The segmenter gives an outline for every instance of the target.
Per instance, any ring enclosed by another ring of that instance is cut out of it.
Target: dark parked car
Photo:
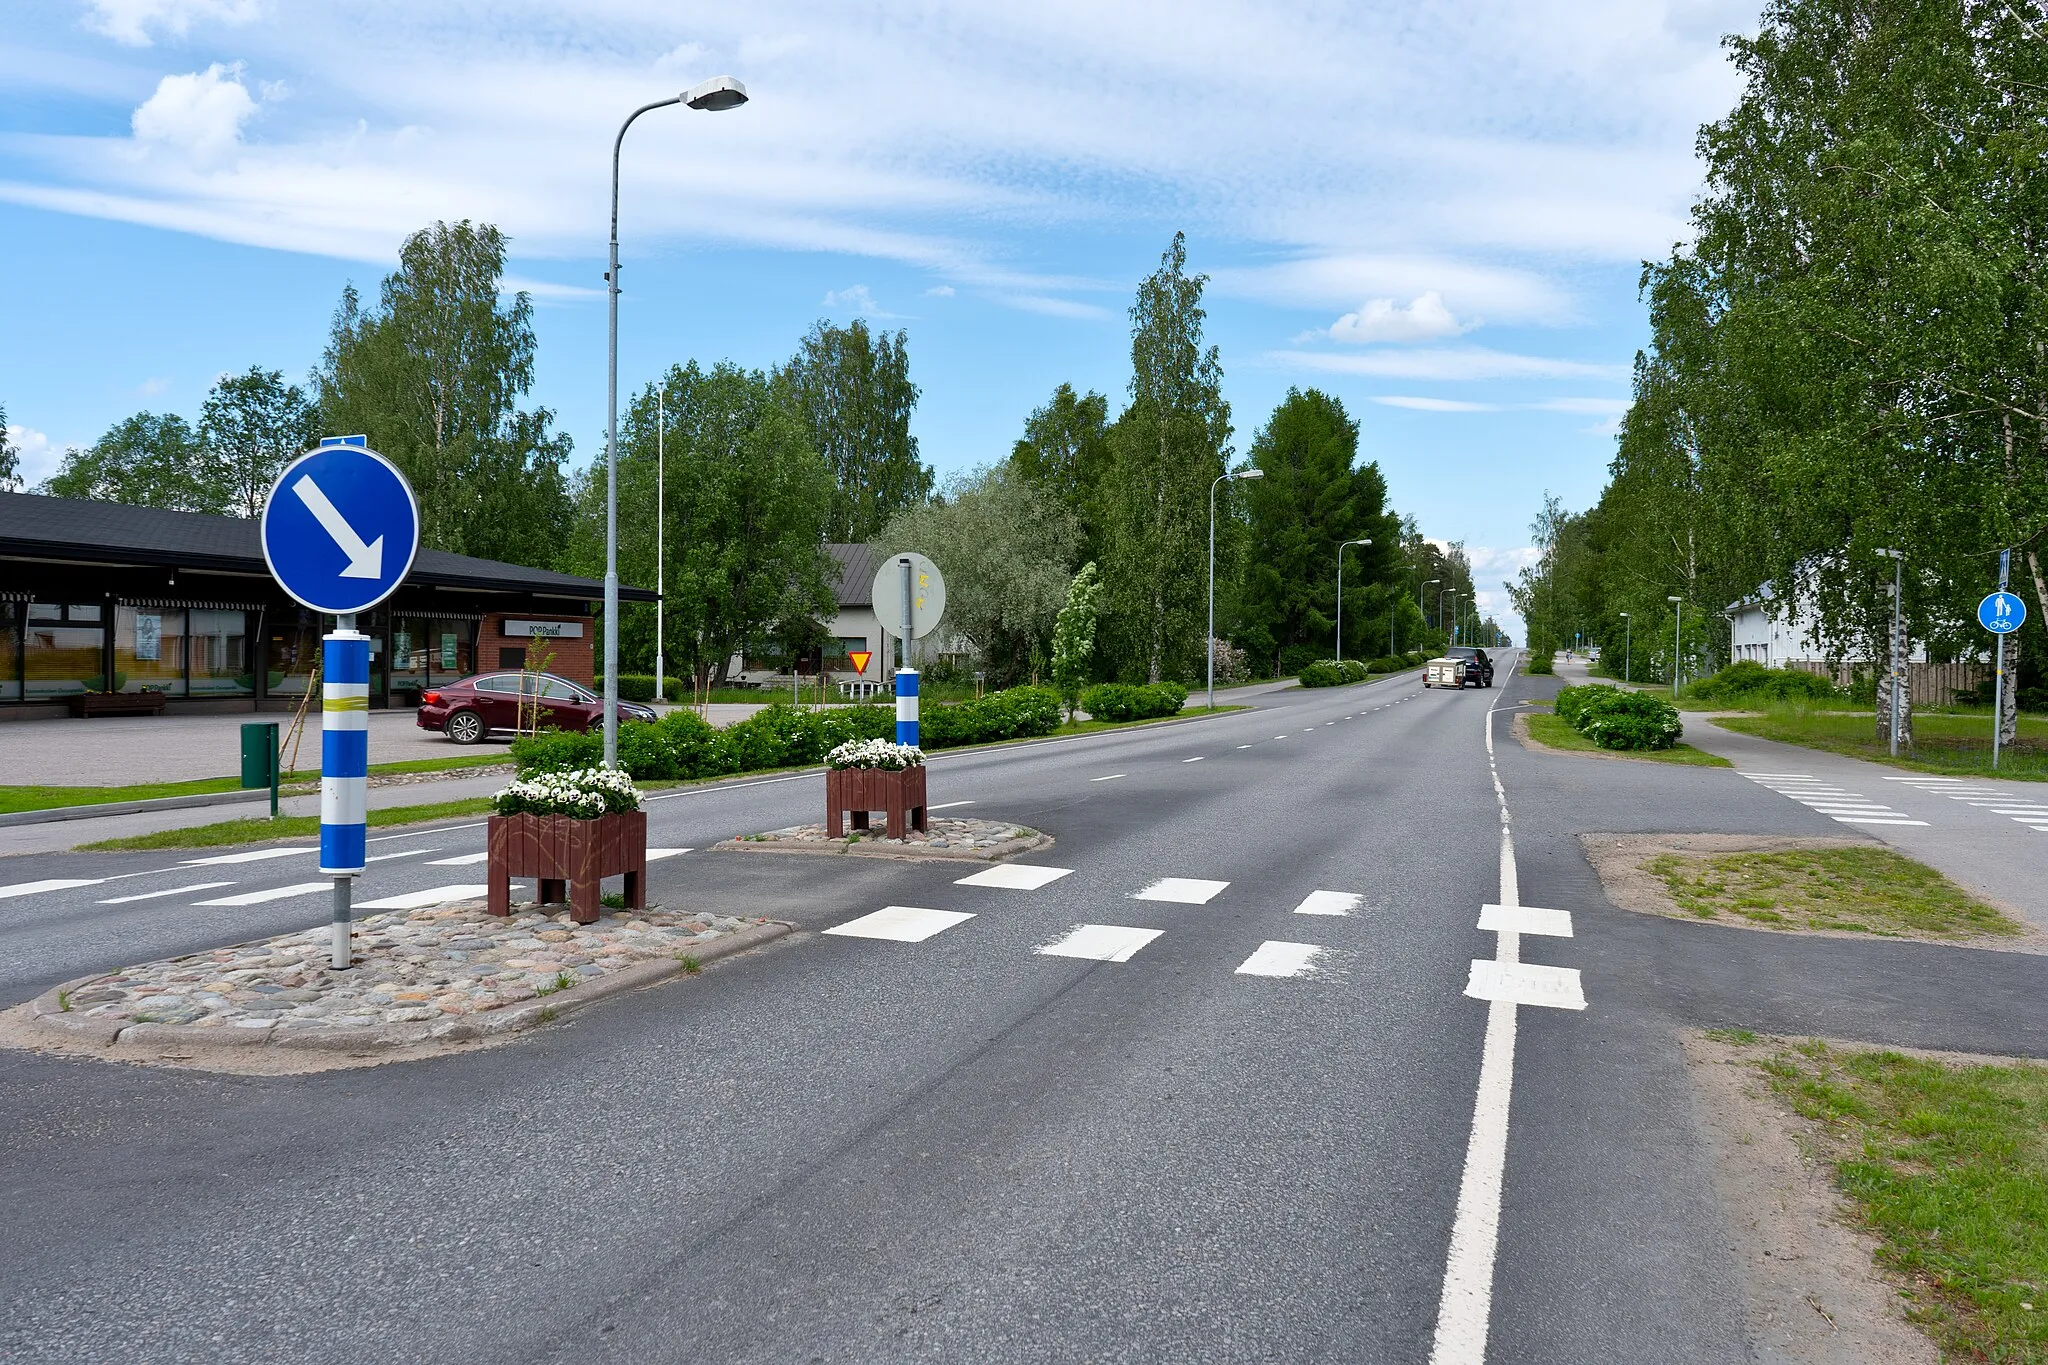
[[[548,673],[503,672],[480,675],[424,691],[416,716],[419,728],[442,731],[457,744],[475,744],[494,730],[512,731],[521,727],[523,701],[526,724],[533,725],[536,711],[539,727],[582,732],[602,723],[603,699],[567,680]],[[640,703],[620,701],[617,711],[618,720],[652,722],[657,713]]]

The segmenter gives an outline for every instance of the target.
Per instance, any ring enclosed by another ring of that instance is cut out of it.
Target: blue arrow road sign
[[[1979,604],[1978,615],[1980,622],[1987,630],[2000,635],[2015,631],[2023,624],[2027,613],[2024,601],[2018,595],[2002,590],[1989,595]]]
[[[418,547],[419,515],[413,492],[399,471],[382,456],[359,445],[325,444],[294,462],[281,473],[264,510],[261,530],[265,558],[276,580],[292,598],[320,613],[343,615],[364,611],[393,593],[409,571]]]

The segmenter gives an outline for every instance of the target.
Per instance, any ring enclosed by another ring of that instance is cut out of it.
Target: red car
[[[531,728],[538,710],[538,727],[581,732],[601,724],[603,699],[567,680],[551,674],[514,672],[478,675],[423,692],[416,723],[421,729],[440,730],[457,744],[477,744],[493,730],[515,731],[523,721]],[[617,713],[619,721],[653,722],[657,717],[651,707],[621,700]]]

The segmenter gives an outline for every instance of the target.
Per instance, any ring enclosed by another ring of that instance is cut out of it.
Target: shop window
[[[41,700],[82,692],[107,690],[104,669],[105,626],[101,622],[101,608],[95,604],[30,603],[23,643],[23,669],[26,700]]]
[[[20,634],[25,604],[0,600],[0,702],[21,700],[20,656]]]
[[[418,617],[400,616],[393,620],[389,666],[391,699],[394,704],[417,704],[418,694],[429,685],[432,647],[428,621]]]
[[[184,697],[185,611],[177,608],[155,608],[121,605],[115,609],[115,677],[112,690],[130,692],[155,691],[178,697]]]
[[[192,609],[189,613],[187,641],[189,665],[189,687],[191,696],[246,696],[254,694],[254,680],[248,645],[248,613],[238,610]],[[272,674],[273,688],[282,675]]]
[[[300,609],[295,620],[287,616],[277,622],[269,632],[269,690],[271,695],[298,697],[316,688],[323,632],[319,619],[311,612]]]
[[[523,647],[501,646],[498,650],[497,668],[506,669],[522,669],[526,666],[527,650]]]

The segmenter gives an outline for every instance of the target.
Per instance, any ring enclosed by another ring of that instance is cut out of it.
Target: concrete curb
[[[317,1052],[381,1052],[398,1061],[407,1048],[501,1037],[556,1021],[601,1000],[687,973],[680,957],[642,961],[593,981],[480,1015],[343,1029],[289,1022],[201,1027],[190,1025],[95,1020],[64,1009],[62,998],[107,974],[97,973],[66,982],[36,997],[28,1009],[35,1025],[67,1036],[72,1042],[112,1053],[175,1051],[181,1055],[241,1053],[256,1045]],[[702,966],[788,936],[796,927],[788,922],[764,921],[710,942],[687,954]]]
[[[270,792],[266,788],[238,791],[60,807],[0,814],[0,828],[16,826],[193,808],[267,802]]]
[[[983,849],[956,852],[950,849],[894,849],[838,843],[810,844],[765,842],[736,839],[713,844],[707,851],[767,853],[880,858],[913,861],[961,861],[990,862],[1051,846],[1054,837],[1040,833],[1030,840],[1016,839]]]

